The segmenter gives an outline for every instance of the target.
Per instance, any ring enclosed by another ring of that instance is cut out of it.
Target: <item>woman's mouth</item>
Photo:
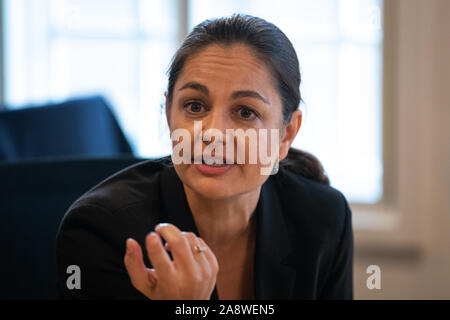
[[[200,173],[201,173],[208,176],[215,176],[222,175],[229,171],[234,165],[235,164],[226,164],[214,163],[206,164],[205,161],[202,161],[202,164],[196,164],[194,165]]]

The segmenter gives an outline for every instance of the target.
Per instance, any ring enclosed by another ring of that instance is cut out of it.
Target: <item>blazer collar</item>
[[[255,299],[259,300],[278,299],[291,299],[296,275],[295,269],[286,264],[286,260],[291,252],[293,247],[288,235],[288,230],[283,215],[278,194],[273,181],[270,177],[267,182],[262,186],[260,198],[257,205],[256,213],[256,236],[254,272],[254,279]],[[183,186],[181,181],[173,168],[164,168],[161,177],[161,185],[162,211],[161,222],[171,223],[183,231],[194,232],[198,237],[199,233],[188,205]],[[218,296],[216,288],[215,288],[210,299],[217,300]]]
[[[199,234],[187,201],[184,189],[182,183],[173,167],[164,167],[164,168],[161,174],[161,185],[162,211],[162,222],[166,223],[170,223],[174,225],[182,231],[195,233],[198,237]]]

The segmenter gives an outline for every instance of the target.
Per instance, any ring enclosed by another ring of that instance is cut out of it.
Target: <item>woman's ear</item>
[[[286,158],[288,154],[290,148],[301,126],[302,120],[302,114],[301,110],[297,110],[293,112],[290,122],[287,125],[285,129],[284,135],[282,138],[280,145],[280,151],[279,153],[280,161]]]

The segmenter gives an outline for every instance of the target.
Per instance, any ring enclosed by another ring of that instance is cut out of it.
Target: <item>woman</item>
[[[74,203],[63,220],[57,239],[57,255],[60,295],[65,298],[167,299],[353,299],[353,238],[350,209],[344,195],[331,187],[320,163],[314,156],[290,147],[301,126],[302,115],[298,108],[301,100],[299,63],[293,45],[276,26],[256,17],[239,15],[205,22],[193,29],[176,54],[169,69],[169,82],[166,97],[166,114],[171,133],[180,130],[194,135],[174,138],[174,148],[183,141],[188,148],[170,158],[143,162],[122,171],[93,188]],[[269,163],[271,175],[261,174],[266,166],[259,154],[256,163],[250,163],[250,138],[238,141],[235,135],[226,140],[216,136],[198,140],[195,126],[200,126],[202,132],[212,129],[224,133],[228,130],[270,130],[271,143],[267,150],[277,158]],[[228,151],[224,156],[216,149],[209,155],[224,162],[213,163],[201,152],[191,157],[189,150],[197,149],[199,140],[201,148],[220,142]],[[79,266],[81,283],[77,288],[68,285],[72,279],[66,268]],[[236,156],[243,145],[245,151],[244,161],[238,162]]]

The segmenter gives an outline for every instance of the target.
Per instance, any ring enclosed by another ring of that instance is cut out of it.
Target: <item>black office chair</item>
[[[10,162],[33,159],[38,160],[48,157],[89,157],[93,158],[104,157],[111,157],[134,154],[130,145],[106,100],[99,96],[83,98],[76,98],[60,103],[14,110],[0,111],[0,162]]]
[[[0,285],[0,300],[19,299],[56,299],[56,278],[55,241],[58,228],[65,213],[73,202],[92,187],[111,175],[129,166],[145,160],[130,157],[107,159],[72,159],[53,161],[8,163],[0,164],[0,252],[1,256],[0,271],[1,278]]]

